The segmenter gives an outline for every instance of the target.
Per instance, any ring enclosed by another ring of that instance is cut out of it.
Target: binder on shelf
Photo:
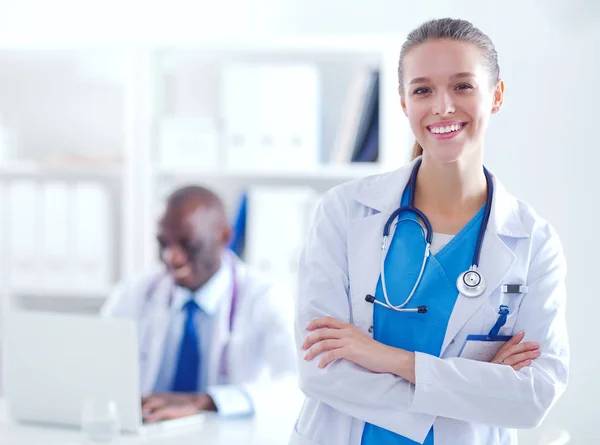
[[[320,195],[313,189],[309,187],[294,186],[282,187],[254,186],[249,189],[248,197],[245,259],[247,263],[283,284],[295,287],[299,257],[307,234],[312,222],[314,211]]]
[[[39,246],[41,233],[39,225],[42,215],[40,209],[39,189],[34,180],[16,180],[8,186],[8,220],[7,225],[9,232],[9,251],[8,260],[10,288],[29,288],[40,285],[40,277],[42,272]]]
[[[336,135],[331,158],[331,162],[337,164],[346,164],[351,162],[359,138],[361,122],[368,113],[366,109],[373,99],[373,91],[375,88],[376,77],[373,71],[369,69],[362,69],[356,73],[347,93],[347,97],[342,110],[342,117]]]
[[[320,79],[317,67],[312,64],[293,64],[233,63],[223,69],[221,81],[221,110],[223,126],[223,144],[226,154],[226,166],[234,170],[296,169],[316,167],[320,161]]]
[[[358,151],[353,159],[353,162],[375,162],[378,160],[379,150],[379,111],[377,106],[373,111],[373,115],[363,144]]]
[[[47,181],[41,184],[41,190],[42,217],[39,221],[41,232],[41,264],[42,272],[40,278],[45,288],[56,289],[65,288],[65,283],[71,283],[72,275],[69,269],[70,258],[68,248],[70,243],[69,236],[71,232],[69,189],[68,184],[63,181]]]
[[[243,192],[238,206],[237,213],[232,224],[233,234],[229,247],[238,257],[243,257],[244,253],[247,219],[247,206],[248,196],[247,192]]]
[[[0,119],[0,165],[4,165],[8,164],[11,160],[13,156],[13,139],[11,138],[10,129],[6,123],[4,119]]]
[[[195,168],[202,170],[218,169],[222,164],[219,153],[218,133],[213,119],[206,118],[199,116],[175,116],[163,116],[159,122],[158,161],[160,166],[164,168]]]
[[[7,280],[8,276],[7,274],[9,269],[8,258],[8,244],[9,240],[8,225],[9,221],[7,216],[10,210],[8,206],[8,185],[6,182],[0,181],[0,214],[4,216],[0,220],[0,279],[3,279],[0,283],[0,296],[7,289],[8,285]],[[0,300],[0,302],[0,308],[2,305]]]
[[[91,182],[79,182],[73,191],[73,203],[71,211],[72,219],[71,223],[73,232],[72,241],[70,246],[72,261],[70,269],[72,274],[72,281],[74,289],[107,289],[111,287],[112,283],[113,231],[110,222],[114,220],[111,214],[110,195],[102,184]]]
[[[357,73],[348,93],[335,143],[331,161],[337,164],[346,164],[356,160],[369,136],[373,115],[379,107],[379,72],[366,69]]]
[[[373,162],[377,160],[379,148],[379,100],[380,76],[378,70],[371,73],[371,80],[368,93],[366,96],[360,122],[357,128],[357,132],[352,157],[352,162]]]
[[[44,296],[49,295],[61,296],[66,291],[75,296],[79,290],[85,296],[97,291],[102,293],[112,286],[111,254],[113,247],[109,198],[102,185],[91,182],[71,183],[53,180],[43,181],[26,179],[13,181],[8,188],[8,207],[9,253],[8,257],[10,286],[13,292]]]

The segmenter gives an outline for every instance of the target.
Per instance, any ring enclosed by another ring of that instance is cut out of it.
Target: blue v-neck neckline
[[[485,208],[484,204],[478,211],[456,235],[439,251],[432,255],[439,261],[444,260],[447,256],[451,255],[456,246],[460,244],[463,239],[468,236],[473,229],[479,230],[481,224],[483,220],[483,216]]]

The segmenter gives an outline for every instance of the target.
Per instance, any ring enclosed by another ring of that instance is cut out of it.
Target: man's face
[[[195,202],[185,202],[167,208],[159,223],[157,238],[159,245],[161,259],[177,285],[195,291],[207,282],[220,267],[222,250],[228,243],[230,233],[222,215],[217,209],[206,207],[203,203]]]

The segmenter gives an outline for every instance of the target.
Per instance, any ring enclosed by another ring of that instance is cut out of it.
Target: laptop
[[[11,417],[17,421],[80,428],[84,405],[91,400],[110,400],[115,402],[122,432],[135,434],[178,427],[201,425],[204,418],[203,414],[145,425],[142,418],[136,323],[132,321],[121,319],[110,319],[84,315],[14,310],[5,315],[5,329],[4,372],[6,396]]]

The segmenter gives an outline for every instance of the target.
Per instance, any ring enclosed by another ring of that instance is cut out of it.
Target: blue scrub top
[[[470,267],[484,213],[485,205],[479,211],[453,239],[438,253],[429,257],[420,283],[408,307],[414,308],[421,305],[427,306],[428,310],[426,314],[399,312],[375,304],[373,317],[374,339],[384,344],[412,352],[417,351],[439,357],[449,319],[458,296],[456,282],[459,275]],[[385,260],[385,274],[388,297],[392,305],[396,306],[402,304],[410,293],[418,277],[422,264],[426,242],[421,229],[413,222],[401,221],[407,219],[418,220],[414,214],[402,213]],[[385,429],[366,422],[362,438],[362,445],[399,445],[416,444],[418,443]],[[380,277],[376,290],[375,297],[378,301],[385,302]],[[409,186],[404,189],[401,206],[409,205]],[[424,445],[434,445],[434,432],[432,427],[428,434]]]

